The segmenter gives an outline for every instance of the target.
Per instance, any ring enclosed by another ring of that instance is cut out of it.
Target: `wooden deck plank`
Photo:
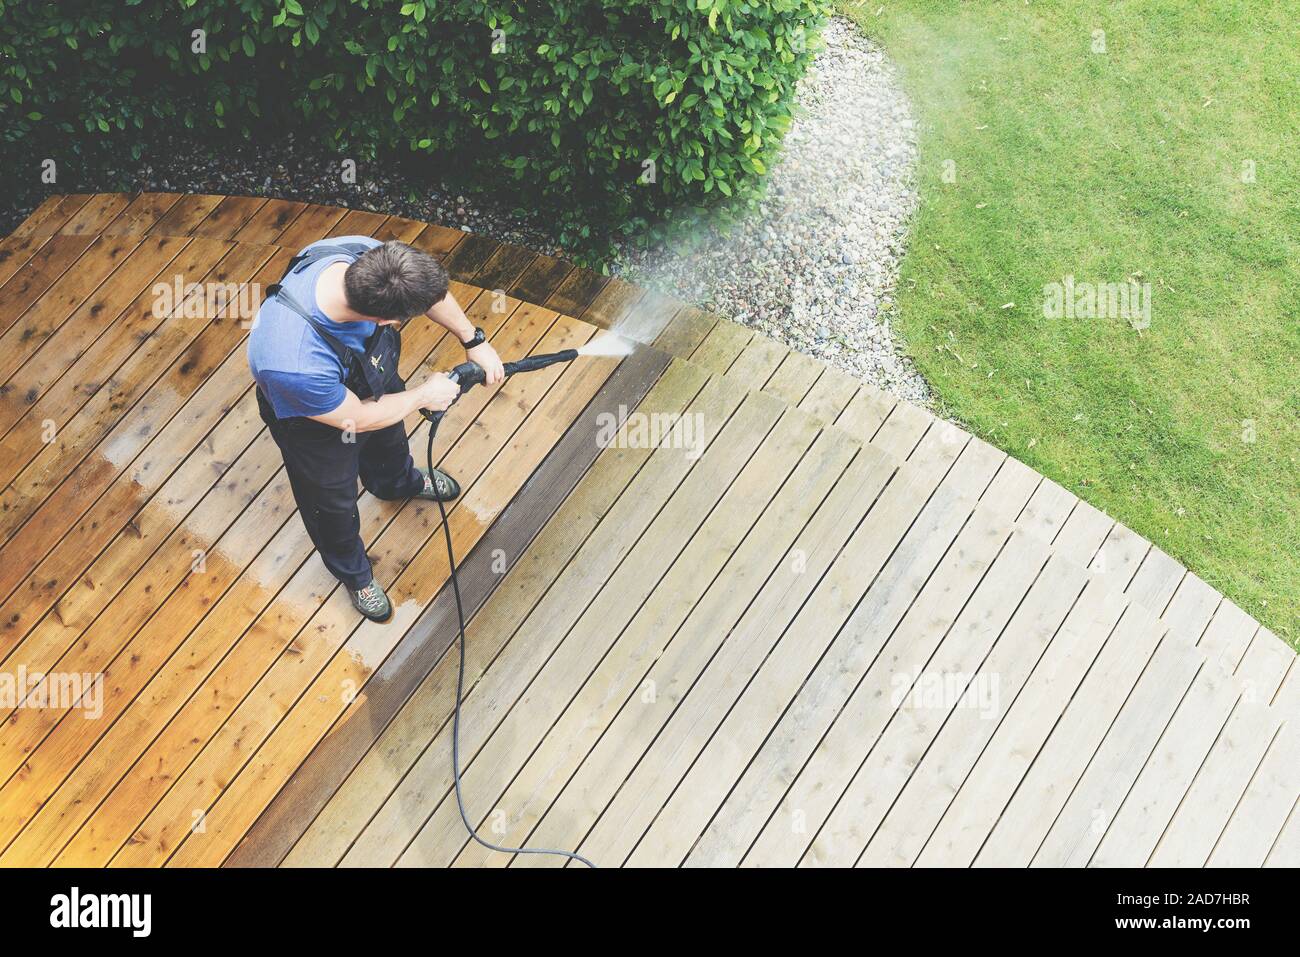
[[[500,247],[500,243],[496,240],[478,234],[464,233],[461,239],[443,258],[443,264],[452,278],[465,282],[473,282],[476,276],[488,263]]]
[[[725,374],[743,352],[753,338],[753,331],[736,323],[720,321],[712,329],[691,355],[690,360],[711,373],[719,375]]]
[[[148,231],[149,235],[189,236],[220,204],[225,197],[216,195],[198,194],[185,194],[166,211]]]
[[[926,760],[942,762],[941,784],[928,804],[942,816],[909,814],[910,848],[896,842],[894,852],[912,856],[917,866],[970,866],[999,815],[1104,647],[1116,637],[1115,630],[1128,604],[1121,595],[1109,591],[1095,579],[1090,579],[1084,592],[1013,699],[1001,685],[1001,673],[992,715],[963,709],[943,730],[945,740],[934,745]]]
[[[936,436],[925,443],[914,465],[903,467],[880,496],[802,610],[779,637],[761,663],[752,662],[749,670],[731,669],[725,680],[729,683],[749,679],[732,708],[719,725],[696,729],[706,737],[689,750],[675,747],[668,766],[675,767],[685,758],[692,766],[670,773],[650,756],[663,751],[667,740],[661,735],[639,766],[621,796],[638,802],[635,808],[623,810],[617,796],[587,839],[598,859],[638,864],[679,863],[730,786],[850,615],[961,451]],[[632,786],[640,773],[654,770],[655,782]]]
[[[887,789],[883,797],[893,802],[878,822],[875,814],[864,815],[867,823],[875,823],[875,829],[856,857],[856,866],[876,866],[914,861],[957,787],[993,731],[992,722],[981,722],[982,699],[974,708],[961,699],[946,698],[938,709],[943,715],[943,723],[920,749],[910,748],[903,754],[923,753],[922,758],[910,767],[906,782],[896,794]],[[971,676],[963,680],[996,682],[998,698],[1013,701],[1052,641],[1063,628],[1068,628],[1081,594],[1091,584],[1082,570],[1053,555],[1024,600]],[[828,825],[819,838],[839,835],[842,825]],[[853,807],[847,801],[836,809]],[[949,778],[950,764],[956,778]]]
[[[800,405],[817,383],[822,381],[823,373],[833,372],[814,359],[781,345],[784,360],[763,386],[763,390],[791,406]],[[853,389],[836,410],[836,416],[858,390],[857,382],[853,382]],[[828,385],[833,376],[826,376]],[[848,377],[840,375],[851,383]]]
[[[574,268],[572,264],[566,261],[552,257],[538,254],[521,274],[506,288],[509,294],[525,301],[540,305],[547,301]]]
[[[1211,867],[1262,867],[1283,828],[1300,792],[1300,722],[1293,697],[1288,697],[1281,716],[1283,723],[1277,734],[1268,744],[1267,750],[1205,862]],[[1300,674],[1293,665],[1288,677],[1288,686],[1292,696]],[[1292,859],[1289,864],[1300,864],[1300,859]]]
[[[119,783],[116,776],[108,781],[115,789],[64,854],[105,863],[132,828],[234,710],[287,646],[296,648],[294,635],[336,585],[318,561],[298,567],[311,548],[299,523],[294,523],[282,547],[302,548],[298,561],[287,563],[285,574],[293,575],[285,588],[283,579],[252,580],[251,602],[262,596],[263,612],[219,621],[199,632],[197,646],[206,660],[221,664],[214,673],[199,672],[208,693],[195,693],[150,747],[150,756],[141,759]],[[397,505],[379,502],[364,494],[359,504],[363,527],[372,542],[387,527],[398,512]],[[472,420],[486,397],[476,397],[462,406],[465,414],[447,422],[445,441],[453,441]],[[453,354],[459,344],[436,333],[435,362],[441,353]],[[168,675],[163,680],[191,680],[189,675]],[[223,657],[225,648],[238,640],[234,653]],[[218,651],[213,650],[213,642],[225,642]],[[239,640],[245,627],[250,638]],[[267,607],[265,599],[273,596],[275,600]],[[473,477],[464,475],[467,485]]]
[[[410,244],[418,237],[425,227],[424,223],[398,216],[389,216],[385,221],[373,234],[375,238],[385,242],[392,240],[400,241]]]
[[[198,782],[205,798],[207,829],[176,834],[175,825],[188,820],[194,794],[181,779],[151,816],[169,834],[184,840],[171,863],[183,866],[220,864],[289,776],[350,701],[351,689],[360,689],[446,581],[445,553],[421,518],[419,505],[408,510],[408,522],[397,522],[376,542],[376,577],[391,584],[395,628],[365,623],[357,628],[355,612],[336,595],[307,626],[322,650],[330,649],[338,639],[346,639],[314,677],[307,667],[310,688],[298,685],[304,664],[317,655],[304,655],[284,671],[294,674],[291,695],[300,695],[295,706],[269,734],[232,783],[213,796],[207,783]],[[597,359],[577,366],[552,368],[518,380],[509,380],[493,395],[476,428],[448,453],[449,470],[466,474],[481,460],[485,468],[503,450],[506,456],[465,491],[450,513],[452,534],[459,554],[469,550],[608,376],[615,362]],[[539,342],[538,351],[547,352],[579,346],[593,333],[590,327],[561,317]],[[115,863],[119,866],[141,858],[158,860],[169,839],[154,837],[146,853],[131,853],[142,845],[129,846]],[[281,696],[281,676],[272,672],[268,689],[273,698]],[[248,726],[236,717],[240,742],[253,741]],[[521,406],[536,408],[513,433],[510,425],[518,421]],[[562,378],[566,385],[551,389]]]
[[[105,235],[126,234],[145,235],[182,197],[177,193],[137,193],[132,196],[129,203],[115,219],[101,230]]]
[[[411,245],[430,253],[442,259],[451,252],[469,235],[461,230],[431,224],[425,226],[411,242]]]
[[[860,714],[860,690],[865,685],[877,688],[876,679],[893,680],[874,669],[909,612],[935,580],[946,585],[941,566],[959,540],[979,496],[998,469],[1003,454],[986,445],[966,445],[872,583],[715,813],[684,861],[688,866],[736,866],[774,814],[787,788],[846,712]],[[862,725],[852,726],[855,734],[868,738]],[[786,831],[784,835],[797,841],[797,832]]]
[[[627,441],[627,422],[622,423],[615,439],[606,445],[582,479],[510,571],[511,588],[497,589],[470,623],[471,642],[465,669],[473,681],[529,614],[652,454],[650,444]],[[336,864],[419,757],[433,732],[447,721],[456,673],[445,658],[422,679],[418,688],[320,813],[286,859],[287,864]],[[701,372],[681,363],[672,363],[636,409],[642,415],[677,415],[695,399],[707,380]]]
[[[26,235],[49,236],[59,232],[66,223],[92,198],[92,194],[68,194],[60,196],[52,196],[43,201],[36,211],[15,230],[12,235],[22,236]]]
[[[37,818],[10,850],[10,854],[24,853],[24,860],[47,860],[41,855],[53,855],[124,773],[123,758],[129,762],[167,726],[167,732],[152,747],[161,747],[165,760],[149,766],[162,776],[166,762],[177,762],[203,739],[196,722],[167,722],[185,706],[211,721],[214,716],[213,699],[194,700],[196,687],[206,681],[227,696],[243,697],[231,681],[212,678],[219,661],[224,675],[239,670],[243,659],[272,653],[276,636],[231,651],[248,622],[254,622],[312,551],[301,522],[267,522],[264,507],[256,529],[261,536],[246,535],[241,547],[249,553],[271,538],[271,544],[257,557],[246,560],[247,570],[229,562],[212,571],[199,600],[213,610],[197,609],[204,619],[189,636],[178,626],[197,610],[180,608],[176,597],[169,601],[169,610],[152,621],[166,623],[166,631],[152,636],[147,630],[134,640],[142,649],[130,657],[132,666],[124,671],[111,665],[106,671],[109,708],[124,708],[145,680],[150,684],[113,727],[52,799],[45,801]],[[402,364],[403,375],[419,380],[418,367],[431,348],[433,361],[447,361],[460,345],[429,325],[408,328]],[[393,515],[395,508],[363,495],[359,505],[364,533],[372,539]],[[72,755],[85,746],[75,738],[80,722],[65,722],[45,744]],[[312,601],[310,594],[293,603],[282,597],[277,624],[287,630],[292,613],[305,618]],[[184,662],[184,667],[160,668],[155,674],[136,664],[168,651],[184,638],[172,661]],[[252,393],[246,393],[236,409],[256,433],[261,427]],[[220,598],[211,586],[217,572],[239,575],[232,589]],[[275,489],[263,498],[288,494],[280,471]],[[179,734],[186,745],[177,747],[169,738]],[[290,629],[279,641],[281,645],[294,635]]]
[[[623,321],[649,293],[645,290],[617,278],[612,278],[599,289],[579,315],[583,320],[603,329],[617,328]],[[564,290],[563,284],[552,299]]]
[[[1076,694],[1066,704],[1064,714],[1032,761],[1012,796],[1001,809],[999,818],[973,860],[975,866],[1027,866],[1069,795],[1073,782],[1078,780],[1150,659],[1166,629],[1148,610],[1130,603]]]
[[[358,697],[281,791],[225,863],[229,866],[274,866],[282,862],[332,796],[451,645],[456,634],[455,607],[451,590],[445,587]],[[603,416],[620,417],[629,408],[636,408],[667,366],[669,356],[644,348],[620,364],[543,464],[459,567],[458,575],[467,616],[472,618],[527,551],[521,543],[531,543],[596,459],[601,447],[593,440]]]
[[[566,566],[552,588],[512,634],[503,636],[523,659],[513,670],[496,661],[489,669],[480,659],[471,673],[477,676],[465,699],[461,753],[468,760],[496,724],[496,716],[505,713],[531,677],[530,665],[555,647],[586,608],[589,598],[597,594],[651,525],[669,495],[691,471],[696,460],[683,449],[660,445],[605,515],[574,559]],[[353,845],[342,863],[352,865],[381,861],[391,864],[425,823],[449,784],[450,726],[443,724],[422,756]],[[733,435],[726,428],[744,399],[744,392],[715,378],[703,389],[686,414],[703,414],[706,425],[704,455],[724,434],[730,443]],[[416,794],[427,794],[432,800],[419,802],[420,811],[413,816],[404,807]],[[474,636],[481,626],[476,622],[471,628]]]
[[[777,370],[788,351],[785,347],[766,337],[754,336],[726,372],[749,389],[761,389],[767,381]]]
[[[270,199],[256,211],[234,235],[233,240],[241,243],[268,244],[278,244],[278,239],[307,208],[307,203],[277,199]]]
[[[127,260],[138,245],[138,239],[130,237],[97,237],[77,260],[77,266],[56,279],[26,311],[16,318],[0,337],[0,383],[6,384],[17,371],[76,314],[78,309],[113,272]]]
[[[43,244],[0,288],[0,334],[5,333],[68,272],[71,267],[95,242],[94,237],[79,237],[55,235],[36,237]],[[75,302],[67,307],[75,308]]]
[[[389,217],[383,213],[361,210],[348,210],[340,220],[330,230],[330,235],[368,235],[373,236],[385,223]]]
[[[232,240],[239,232],[267,203],[266,198],[246,196],[227,196],[205,217],[192,230],[192,235],[221,240]]]
[[[12,235],[0,239],[0,289],[35,256],[42,246],[49,241],[49,237],[37,236],[16,236]]]
[[[87,453],[121,421],[123,412],[133,408],[139,398],[151,396],[151,386],[168,366],[189,347],[216,318],[208,308],[176,308],[136,349],[103,388],[95,392],[68,422],[59,429],[56,440],[43,446],[0,496],[0,526],[7,534],[76,469]],[[204,278],[216,282],[241,281],[265,263],[273,251],[263,247],[237,246],[217,261]]]
[[[1032,859],[1034,866],[1085,866],[1092,856],[1179,704],[1201,670],[1218,671],[1216,662],[1221,656],[1234,667],[1258,626],[1231,604],[1222,605],[1206,630],[1200,648],[1188,633],[1196,628],[1193,620],[1174,624],[1143,672],[1127,701],[1112,723]]]
[[[530,250],[514,244],[502,243],[483,265],[474,278],[474,284],[483,288],[508,294],[537,255]]]
[[[660,587],[688,601],[699,595],[717,566],[699,567],[703,581],[684,579],[673,570],[694,565],[695,552],[687,553],[694,539],[720,538],[732,548],[749,527],[760,500],[766,502],[809,444],[816,430],[809,422],[800,430],[794,417],[784,418],[782,406],[771,398],[752,392],[672,495],[629,554],[599,590],[550,655],[538,659],[531,644],[512,641],[492,667],[532,673],[527,693],[520,696],[468,761],[463,777],[470,792],[468,811],[476,826],[493,825],[493,833],[509,825],[496,814],[498,799],[591,676],[593,659],[616,669],[626,663],[626,646],[617,645],[637,611],[654,603],[652,596]],[[467,844],[453,796],[446,796],[398,861],[400,867],[452,864]],[[629,691],[625,677],[609,690],[617,697]],[[467,863],[482,863],[483,859],[470,853]]]
[[[101,193],[95,195],[60,227],[59,233],[78,235],[95,235],[103,232],[106,226],[113,221],[128,205],[130,201],[128,194],[114,193]]]
[[[203,273],[228,252],[225,246],[186,250],[188,239],[172,237],[150,237],[84,302],[42,349],[8,380],[10,388],[0,394],[0,434],[4,434],[0,463],[0,484],[7,484],[43,447],[53,441],[59,428],[111,375],[115,368],[171,314],[155,307],[154,279],[171,286],[171,275],[193,264]],[[26,419],[27,429],[15,428],[20,419]]]
[[[564,278],[543,304],[547,307],[566,315],[581,316],[596,297],[609,282],[608,278],[586,269],[574,267]]]
[[[308,205],[284,230],[275,240],[275,244],[299,250],[314,242],[318,241],[336,233],[336,228],[346,214],[344,210],[334,207],[314,205]]]
[[[814,436],[816,420],[788,412],[782,422],[804,430],[813,443],[778,489],[755,513],[758,519],[749,527],[743,514],[729,523],[745,532],[739,543],[722,548],[717,540],[696,538],[679,563],[634,618],[607,659],[603,661],[499,801],[512,840],[524,841],[571,777],[620,714],[630,714],[658,703],[659,687],[647,676],[659,662],[694,631],[733,622],[781,562],[800,529],[805,525],[858,450],[842,434],[823,432]],[[475,845],[467,845],[457,863],[502,866],[512,862],[508,856],[479,856]],[[747,469],[767,467],[762,450]],[[772,470],[782,474],[786,463],[776,462]]]
[[[1250,692],[1271,698],[1294,654],[1279,642],[1261,639],[1257,632],[1237,673],[1211,666],[1202,668],[1177,708],[1122,804],[1117,810],[1090,861],[1090,866],[1144,866],[1153,854],[1161,836],[1231,714],[1243,696],[1242,682],[1258,686]]]
[[[798,406],[828,423],[834,423],[859,391],[861,382],[835,369],[825,368],[815,379],[797,402]],[[799,354],[792,351],[764,389],[782,398],[798,394],[803,377],[795,374],[795,368],[799,366],[811,370],[811,366],[801,362],[790,363],[790,358]]]
[[[1221,734],[1215,741],[1150,857],[1147,866],[1170,867],[1204,867],[1239,803],[1246,797],[1252,780],[1289,716],[1294,717],[1300,708],[1300,670],[1292,667],[1280,695],[1279,707],[1272,707],[1263,689],[1252,686],[1243,689]],[[1270,646],[1266,640],[1265,644],[1280,653],[1290,654],[1280,642]],[[1258,809],[1267,820],[1267,808]],[[1261,856],[1252,867],[1262,863]]]
[[[249,390],[245,359],[230,354],[243,337],[238,325],[217,321],[162,372],[149,399],[121,420],[77,468],[48,496],[5,548],[14,561],[0,564],[0,594],[7,597],[0,609],[0,646],[10,649],[79,578],[114,536],[168,480],[184,460],[185,476],[166,496],[167,508],[179,518],[185,513],[180,504],[196,491],[209,487],[252,438],[255,432],[242,432],[243,423],[257,420],[247,408],[228,420],[240,437],[227,436],[228,429],[209,431],[235,407],[237,398]],[[145,524],[135,520],[131,530],[143,546]],[[280,257],[272,257],[262,274],[282,268]]]
[[[715,316],[693,307],[688,306],[678,311],[669,321],[654,341],[655,346],[675,356],[689,357],[707,337],[718,321]]]
[[[1298,797],[1283,829],[1270,849],[1264,864],[1265,867],[1285,867],[1294,868],[1300,860],[1300,797]]]
[[[30,237],[47,238],[52,232],[37,233],[37,227],[54,213],[64,199],[64,195],[51,195],[44,198],[38,206],[11,232],[10,237]]]

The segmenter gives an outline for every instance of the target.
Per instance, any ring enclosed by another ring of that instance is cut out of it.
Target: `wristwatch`
[[[486,341],[486,336],[484,330],[480,327],[475,327],[473,336],[469,340],[462,343],[465,349],[468,350],[482,344]]]

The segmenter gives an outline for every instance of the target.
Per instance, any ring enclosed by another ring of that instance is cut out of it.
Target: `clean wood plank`
[[[246,196],[227,196],[203,219],[192,230],[192,235],[221,240],[232,240],[236,235],[267,203],[266,198]]]
[[[214,799],[205,800],[207,830],[175,835],[183,840],[173,863],[184,866],[220,864],[291,773],[348,704],[354,688],[359,690],[447,579],[446,558],[416,508],[409,509],[407,522],[396,522],[375,544],[376,574],[381,582],[391,581],[395,628],[364,623],[358,629],[354,611],[335,596],[307,627],[333,655],[305,689],[299,690],[296,676],[291,687],[302,697],[248,761],[244,771]],[[485,410],[478,429],[452,449],[447,461],[452,472],[469,472],[477,461],[491,462],[504,447],[507,456],[465,491],[450,514],[453,539],[459,552],[468,551],[611,372],[615,362],[594,360],[576,366],[558,367],[505,383]],[[591,328],[561,316],[539,344],[539,351],[548,352],[580,345],[592,334]],[[151,817],[174,835],[177,808],[192,808],[192,794],[181,779]],[[131,853],[144,845],[133,845],[115,862],[120,866],[141,857],[157,859],[157,838],[143,855]],[[519,420],[520,405],[538,408],[513,435],[508,425]],[[285,670],[300,675],[314,655],[304,655]],[[283,679],[272,672],[266,692],[277,697]],[[240,733],[239,741],[251,741],[249,734]],[[238,716],[232,725],[244,728]],[[563,377],[565,385],[551,389]]]
[[[10,235],[16,237],[33,237],[46,238],[54,231],[46,231],[42,234],[37,233],[37,227],[56,211],[64,199],[64,195],[51,195],[42,200],[35,210],[24,219],[13,231]]]
[[[49,242],[49,237],[27,235],[23,236],[11,236],[0,239],[0,290],[21,269],[26,265],[45,243]]]
[[[377,212],[361,210],[347,210],[331,231],[332,235],[344,236],[349,235],[373,235],[381,228],[388,218],[386,214]]]
[[[698,459],[685,449],[659,445],[550,590],[512,635],[505,635],[514,657],[523,656],[518,667],[509,668],[498,659],[490,669],[477,662],[472,673],[478,676],[465,699],[461,746],[463,759],[468,761],[535,672],[534,663],[545,659],[608,580],[612,569],[618,568],[656,518],[670,493],[691,473]],[[443,724],[422,756],[384,806],[358,838],[343,862],[351,866],[379,861],[392,863],[445,795],[449,776],[450,726]],[[704,415],[704,456],[724,436],[730,448],[735,430],[728,431],[728,424],[744,399],[744,392],[716,378],[707,385],[686,413]],[[405,802],[421,792],[433,799],[415,816],[404,810]],[[470,641],[474,645],[481,626],[477,621],[472,627]]]
[[[873,670],[895,637],[897,629],[934,579],[945,580],[941,565],[955,546],[979,495],[996,472],[1003,454],[985,446],[967,446],[919,513],[892,554],[740,776],[685,859],[689,866],[733,866],[739,863],[771,817],[789,785],[845,712],[859,713],[858,692],[865,685],[875,685]]]
[[[336,207],[313,205],[307,206],[275,240],[275,244],[300,250],[306,246],[336,233],[338,225],[345,215],[345,211]]]
[[[124,210],[110,223],[105,226],[102,231],[105,235],[124,234],[133,234],[144,235],[180,200],[181,195],[177,193],[140,193],[134,195]]]
[[[865,382],[840,416],[834,423],[863,443],[869,443],[892,412],[898,402],[896,397]]]
[[[81,237],[56,235],[32,237],[43,245],[0,287],[0,333],[5,333],[68,272],[72,266],[95,241],[93,237]],[[75,307],[75,302],[68,306],[69,310]]]
[[[96,238],[77,261],[77,266],[56,280],[0,337],[0,381],[7,385],[11,377],[47,342],[110,275],[127,260],[138,244],[138,239],[131,237]]]
[[[429,224],[411,241],[412,245],[441,258],[453,251],[462,242],[470,235],[461,230]]]
[[[97,235],[128,206],[130,199],[127,194],[115,193],[101,193],[94,196],[63,224],[59,231],[64,234],[83,235]]]
[[[385,221],[373,234],[375,238],[385,242],[393,240],[404,242],[410,244],[418,237],[425,227],[424,223],[398,216],[389,216]]]
[[[722,537],[733,546],[748,525],[741,526],[737,508],[746,507],[746,522],[761,501],[769,500],[779,482],[805,450],[816,430],[781,426],[783,406],[769,397],[751,393],[696,465],[671,496],[624,561],[616,568],[549,655],[539,657],[533,644],[513,639],[492,667],[531,674],[528,687],[476,751],[461,750],[467,765],[463,772],[470,818],[481,828],[500,806],[495,802],[592,674],[591,657],[617,669],[625,660],[617,642],[634,616],[658,588],[677,589],[685,600],[698,597],[707,582],[688,582],[671,573],[678,564],[690,565],[694,556],[685,554],[694,538]],[[451,863],[467,843],[453,795],[447,794],[398,861],[400,867]],[[750,468],[762,448],[778,449],[779,464],[771,454],[763,455],[760,466]],[[616,695],[627,689],[620,681],[611,691]],[[702,576],[716,570],[705,565]]]
[[[187,236],[214,211],[224,198],[218,195],[188,194],[182,196],[148,231],[149,235]]]
[[[858,450],[841,434],[821,432],[780,487],[756,513],[758,518],[751,528],[742,509],[749,507],[732,488],[723,502],[742,510],[738,516],[725,516],[727,525],[744,533],[742,539],[698,536],[645,606],[641,608],[614,647],[498,801],[511,840],[524,841],[576,769],[620,714],[634,713],[658,700],[659,689],[647,674],[692,632],[734,622],[786,555],[787,549]],[[468,845],[456,863],[504,866],[511,858],[479,855],[475,845]],[[816,422],[790,409],[782,420],[782,428],[790,421],[812,439]],[[766,469],[774,450],[770,441],[746,470]],[[781,476],[788,464],[777,461],[770,469]]]
[[[276,244],[279,238],[307,208],[306,203],[276,199],[270,199],[257,210],[233,236],[234,241],[242,243],[269,244]]]
[[[510,588],[498,588],[469,625],[472,637],[465,669],[472,682],[538,603],[653,453],[651,443],[630,441],[631,422],[623,422],[615,436],[509,573]],[[451,663],[445,659],[432,670],[313,823],[286,859],[286,864],[335,864],[420,756],[435,729],[447,721],[456,676]],[[641,417],[678,415],[697,397],[707,378],[699,369],[674,361],[636,409]]]
[[[1077,500],[1053,543],[1054,549],[1085,567],[1089,567],[1114,526],[1113,520],[1085,501]]]
[[[13,235],[25,235],[50,236],[60,231],[66,222],[93,198],[91,194],[69,194],[47,198],[32,215],[14,231]]]
[[[233,672],[241,658],[269,653],[278,636],[268,635],[229,654],[249,621],[254,622],[312,551],[300,522],[271,522],[268,505],[288,492],[281,472],[272,492],[263,493],[255,508],[254,525],[235,541],[245,555],[255,552],[268,537],[273,541],[258,557],[232,563],[233,547],[224,544],[216,551],[221,563],[209,566],[199,595],[189,596],[179,590],[133,642],[139,650],[125,649],[105,671],[106,722],[110,722],[147,680],[148,686],[54,796],[42,804],[40,813],[7,853],[23,861],[46,863],[124,773],[122,762],[134,759],[158,734],[218,664]],[[433,360],[447,359],[460,344],[430,328],[415,324],[406,331],[402,370],[405,376],[414,374],[424,354],[437,342]],[[86,747],[81,722],[64,721],[42,747],[73,756]],[[373,539],[396,510],[363,495],[359,506],[364,534]],[[185,735],[186,746],[170,745],[165,734],[161,741],[167,761],[176,761],[201,740],[196,724],[179,722],[172,726]],[[282,631],[281,643],[292,637],[284,602],[275,623]],[[261,426],[251,394],[240,403],[248,420]],[[228,581],[238,575],[233,588],[216,600],[213,587],[221,576]],[[210,720],[217,695],[194,702]],[[185,663],[183,667],[148,666],[166,657],[183,640],[170,661]],[[290,606],[305,619],[312,598],[308,596]],[[213,691],[232,693],[231,682],[210,681]],[[185,622],[203,617],[198,629],[186,636]],[[273,465],[278,465],[274,450],[268,450]]]
[[[171,284],[172,273],[193,264],[202,272],[212,267],[227,250],[222,247],[186,251],[187,239],[172,237],[150,237],[85,301],[41,350],[9,379],[9,389],[0,394],[0,434],[4,435],[0,465],[0,484],[7,484],[35,455],[57,435],[57,431],[114,370],[171,312],[155,309],[154,279]],[[14,430],[13,426],[25,417],[27,428]]]
[[[121,421],[123,410],[131,409],[140,397],[147,396],[156,377],[218,318],[207,307],[173,309],[171,316],[146,338],[103,388],[94,393],[76,415],[60,429],[54,442],[46,444],[0,496],[5,505],[0,526],[7,533],[76,468],[88,452]],[[272,251],[263,247],[239,246],[220,259],[204,278],[216,282],[241,281],[266,262]],[[233,331],[235,323],[230,322],[221,332]]]
[[[275,866],[281,862],[387,725],[451,645],[456,628],[453,595],[446,586],[367,684],[364,694],[358,697],[280,792],[225,863],[229,866]],[[458,575],[467,616],[471,619],[526,551],[522,543],[531,543],[601,451],[593,439],[603,418],[637,406],[667,366],[668,356],[655,350],[641,349],[619,366],[517,496],[459,566]]]

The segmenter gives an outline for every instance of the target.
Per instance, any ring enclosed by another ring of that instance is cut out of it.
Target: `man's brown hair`
[[[407,319],[425,312],[445,297],[448,291],[448,275],[441,263],[429,254],[402,242],[390,241],[367,251],[348,267],[344,275],[345,291],[349,306],[358,313],[380,319]]]

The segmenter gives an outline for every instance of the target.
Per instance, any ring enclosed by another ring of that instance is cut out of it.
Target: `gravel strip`
[[[826,46],[798,88],[799,113],[785,139],[783,158],[770,169],[767,195],[757,214],[734,225],[728,234],[714,224],[658,248],[625,251],[621,272],[627,279],[675,296],[746,325],[916,403],[931,406],[931,392],[890,331],[889,318],[908,222],[915,208],[916,128],[894,69],[882,51],[845,19],[836,17],[823,34]]]

